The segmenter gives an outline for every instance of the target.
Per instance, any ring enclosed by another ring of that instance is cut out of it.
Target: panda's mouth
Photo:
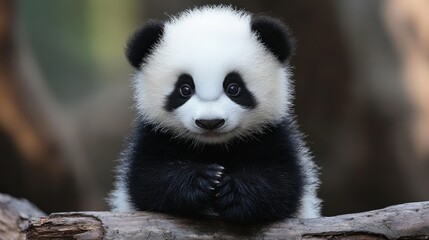
[[[236,129],[231,129],[233,130],[225,131],[215,131],[217,130],[206,131],[202,133],[200,133],[200,135],[206,138],[219,138],[227,136],[234,135],[234,131],[235,133]]]
[[[236,128],[228,131],[218,131],[220,130],[215,131],[211,130],[212,131],[207,131],[201,132],[193,136],[200,142],[213,143],[223,143],[227,142],[233,138],[237,136]]]
[[[212,138],[219,137],[225,134],[225,133],[213,131],[208,131],[201,134],[205,137]]]

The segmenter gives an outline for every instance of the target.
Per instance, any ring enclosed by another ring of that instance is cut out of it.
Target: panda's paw
[[[213,194],[215,190],[220,183],[222,179],[224,169],[225,168],[217,164],[211,164],[206,166],[205,166],[199,174],[199,178],[197,180],[197,185],[199,189],[207,193]]]
[[[215,195],[215,210],[219,213],[220,217],[230,222],[243,223],[251,220],[251,213],[250,215],[251,208],[249,204],[250,199],[243,194],[240,190],[242,188],[239,183],[229,176],[224,176],[221,182],[218,186],[217,191]]]
[[[200,214],[208,209],[214,197],[216,188],[222,178],[224,169],[222,166],[215,164],[208,165],[199,163],[194,163],[186,166],[175,173],[175,175],[170,175],[170,182],[167,191],[167,201],[172,202],[172,207],[174,211],[186,214]]]
[[[215,196],[215,200],[216,210],[219,212],[224,212],[228,210],[228,209],[235,204],[233,204],[236,199],[233,188],[234,188],[232,178],[229,176],[225,176],[221,179],[223,180],[218,184],[217,189]]]

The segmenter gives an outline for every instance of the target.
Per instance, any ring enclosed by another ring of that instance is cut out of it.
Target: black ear
[[[289,59],[293,52],[293,39],[286,25],[281,21],[277,19],[271,17],[265,16],[253,16],[251,23],[251,30],[257,34],[259,39],[269,51],[275,55],[279,61],[283,63]]]
[[[154,20],[150,20],[145,24],[133,34],[128,41],[125,52],[126,56],[128,60],[132,66],[138,69],[145,60],[146,57],[152,52],[155,45],[159,41],[163,34],[164,28],[164,24],[162,21]]]

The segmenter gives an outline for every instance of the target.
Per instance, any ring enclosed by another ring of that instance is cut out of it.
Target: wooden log
[[[29,226],[26,231],[28,239],[70,238],[77,239],[291,239],[371,239],[429,239],[429,201],[397,205],[382,209],[366,212],[313,219],[289,219],[273,223],[244,226],[235,226],[216,220],[195,220],[182,218],[165,214],[144,212],[130,213],[94,212],[56,213],[30,222]]]
[[[5,194],[0,194],[0,239],[25,239],[25,235],[23,232],[27,227],[30,219],[45,216],[45,214],[32,204],[24,199],[17,199]]]

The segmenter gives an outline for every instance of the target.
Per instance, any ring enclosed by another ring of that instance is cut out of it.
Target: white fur
[[[124,186],[124,182],[120,180],[115,182],[115,186],[108,199],[109,204],[112,208],[112,211],[121,212],[129,212],[137,210],[132,206],[132,205],[130,201],[130,197],[126,187]]]
[[[188,11],[166,23],[162,40],[156,47],[153,53],[134,78],[137,107],[142,117],[155,124],[161,129],[173,131],[177,136],[191,139],[195,142],[216,143],[227,142],[235,137],[241,137],[263,129],[265,125],[279,121],[286,115],[290,100],[288,69],[276,60],[275,56],[266,50],[251,30],[251,17],[247,13],[238,11],[228,7],[207,7]],[[230,100],[224,93],[222,85],[226,75],[234,70],[242,76],[247,87],[255,96],[258,103],[257,108],[250,110],[246,109]],[[175,82],[182,73],[190,74],[193,78],[196,92],[190,100],[173,112],[164,111],[165,98],[159,96],[167,96],[173,91]],[[195,125],[195,120],[201,118],[218,118],[226,120],[225,126],[218,130],[218,135],[209,137],[201,134],[205,132]]]
[[[130,197],[128,192],[128,188],[126,185],[126,181],[125,179],[129,171],[128,168],[128,163],[125,158],[121,158],[121,159],[116,171],[116,180],[114,186],[114,190],[108,195],[107,201],[111,207],[112,211],[123,212],[127,212],[136,211],[136,209],[131,202]]]
[[[318,176],[318,168],[313,161],[311,156],[307,149],[303,147],[300,151],[301,157],[298,159],[302,160],[299,162],[302,167],[304,175],[304,181],[305,183],[303,191],[303,195],[300,202],[301,206],[295,216],[298,218],[316,218],[321,216],[320,209],[321,211],[321,200],[317,196],[317,190],[320,184]]]

